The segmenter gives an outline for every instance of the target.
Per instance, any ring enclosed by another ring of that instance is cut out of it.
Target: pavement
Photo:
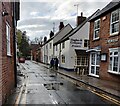
[[[62,75],[63,75],[72,79],[80,82],[96,89],[97,90],[99,90],[113,96],[113,97],[118,98],[116,99],[120,101],[120,88],[119,83],[108,81],[99,79],[99,78],[92,77],[87,75],[79,75],[75,73],[77,72],[72,72],[66,71],[62,69],[58,69],[58,71],[57,72]],[[19,81],[18,86],[17,88],[16,88],[14,93],[9,97],[11,99],[7,99],[9,100],[4,104],[15,104],[18,98],[20,91],[20,90],[22,87],[22,82],[24,82],[24,75],[22,75],[23,70],[24,72],[24,67],[19,67],[18,70],[21,70],[18,77],[18,83]],[[35,63],[43,66],[47,68],[49,68],[49,65],[44,64],[35,62],[36,61],[32,61]]]

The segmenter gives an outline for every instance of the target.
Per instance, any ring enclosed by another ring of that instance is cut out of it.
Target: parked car
[[[19,59],[19,63],[25,63],[25,58],[24,57],[20,57]]]

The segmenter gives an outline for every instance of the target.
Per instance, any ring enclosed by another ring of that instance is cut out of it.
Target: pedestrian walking
[[[54,68],[54,59],[52,58],[50,62],[50,68]]]
[[[58,58],[56,56],[55,61],[55,69],[58,70]]]

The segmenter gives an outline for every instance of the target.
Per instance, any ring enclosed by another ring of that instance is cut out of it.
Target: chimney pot
[[[60,31],[64,26],[63,22],[60,22],[59,29]]]
[[[81,17],[83,17],[83,12],[81,12]]]

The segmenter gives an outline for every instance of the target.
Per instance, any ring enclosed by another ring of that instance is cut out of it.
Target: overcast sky
[[[78,9],[78,15],[80,15],[82,11],[83,12],[83,16],[89,17],[91,15],[98,9],[101,9],[107,5],[111,0],[101,0],[101,2],[98,2],[98,0],[86,0],[86,2],[85,2],[82,0],[21,0],[20,13],[20,19],[18,22],[18,29],[23,30],[21,31],[26,31],[28,36],[29,36],[31,40],[35,38],[36,37],[46,36],[48,37],[51,30],[53,30],[53,26],[55,26],[55,32],[57,32],[60,21],[63,21],[65,25],[69,23],[73,28],[76,27],[76,22],[77,10],[77,6],[74,5],[79,4]],[[54,23],[56,24],[53,24]]]

